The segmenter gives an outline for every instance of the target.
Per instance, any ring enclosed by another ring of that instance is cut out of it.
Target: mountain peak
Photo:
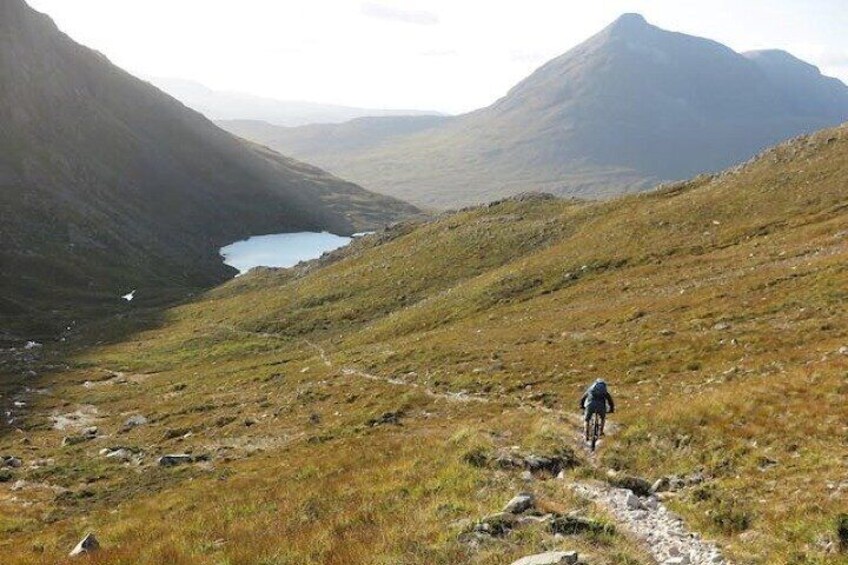
[[[611,32],[625,34],[640,31],[651,27],[645,18],[640,14],[636,13],[625,13],[615,20],[608,28]]]

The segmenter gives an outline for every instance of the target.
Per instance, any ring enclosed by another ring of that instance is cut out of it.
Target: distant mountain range
[[[17,324],[52,332],[83,310],[119,305],[121,295],[138,288],[137,300],[166,299],[225,280],[233,271],[221,263],[218,247],[249,235],[275,232],[328,230],[341,234],[372,229],[416,212],[414,208],[391,198],[375,195],[315,168],[238,139],[150,85],[123,72],[98,53],[81,46],[62,34],[48,17],[32,10],[21,0],[1,0],[0,5],[0,291],[0,333]]]
[[[628,13],[578,47],[544,65],[492,106],[461,116],[446,118],[363,118],[343,125],[282,128],[246,121],[224,122],[220,125],[241,136],[318,165],[370,188],[423,206],[450,207],[478,203],[529,190],[542,190],[562,195],[597,198],[646,189],[662,181],[679,179],[722,169],[745,160],[777,141],[848,121],[848,88],[842,82],[822,75],[817,68],[781,51],[761,51],[741,54],[711,40],[665,31],[647,23],[642,16]]]
[[[289,127],[320,123],[341,123],[361,117],[443,115],[435,111],[378,109],[372,109],[299,101],[286,101],[240,93],[214,90],[198,82],[172,78],[150,78],[150,82],[159,88],[212,120],[226,120],[241,119],[261,121],[276,125]]]

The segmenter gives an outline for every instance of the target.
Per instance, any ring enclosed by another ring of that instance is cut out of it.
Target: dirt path
[[[371,374],[351,367],[341,367],[340,372],[347,376],[354,376],[373,381],[386,383],[394,386],[398,386],[421,390],[429,397],[443,399],[454,402],[479,402],[484,403],[489,402],[489,399],[478,395],[473,395],[463,391],[454,393],[450,392],[440,392],[430,389],[419,384],[398,379]],[[316,350],[325,366],[330,367],[334,366],[323,348],[312,342],[306,341],[307,345]]]
[[[700,535],[687,529],[682,519],[669,510],[655,497],[639,497],[628,490],[614,487],[603,482],[569,481],[569,486],[580,496],[596,504],[612,516],[621,528],[643,544],[657,563],[664,565],[730,565],[716,544],[701,539]],[[488,398],[464,393],[442,393],[431,390],[416,383],[375,375],[351,367],[341,367],[342,374],[409,388],[420,389],[430,396],[460,402],[488,402]],[[316,343],[305,342],[318,353],[322,362],[328,367],[334,366],[326,351]],[[528,410],[549,414],[556,413],[552,409],[539,405],[525,406]],[[564,417],[575,425],[576,429],[581,430],[582,419],[575,414],[568,414]],[[596,456],[587,449],[587,456],[591,465],[598,466]],[[581,432],[577,431],[574,438],[577,443],[583,445]],[[608,433],[613,436],[617,427],[608,423]]]

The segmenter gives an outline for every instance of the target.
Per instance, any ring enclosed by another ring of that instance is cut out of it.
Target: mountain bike
[[[590,437],[589,439],[590,449],[593,453],[596,449],[597,443],[601,436],[602,425],[602,421],[601,417],[599,413],[595,412],[592,416],[590,428]]]

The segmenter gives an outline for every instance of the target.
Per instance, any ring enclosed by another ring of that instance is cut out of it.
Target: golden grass
[[[603,465],[650,478],[703,470],[711,479],[670,502],[697,530],[720,541],[736,563],[840,563],[845,557],[825,551],[823,542],[834,538],[836,517],[845,510],[844,471],[848,455],[848,358],[837,351],[848,344],[848,192],[848,133],[843,128],[777,149],[738,173],[605,203],[511,202],[446,216],[378,243],[364,241],[345,258],[302,275],[262,273],[240,279],[169,313],[159,326],[112,345],[90,346],[96,339],[109,339],[111,323],[90,329],[74,353],[72,369],[41,378],[50,393],[37,396],[25,429],[28,447],[9,434],[0,439],[2,452],[20,451],[25,458],[54,457],[53,467],[19,473],[25,479],[69,487],[77,498],[27,491],[13,495],[0,486],[1,548],[24,563],[58,559],[90,527],[102,534],[107,548],[95,558],[101,562],[318,563],[499,563],[558,543],[531,529],[475,549],[461,540],[461,521],[494,512],[523,486],[516,474],[468,464],[468,454],[513,446],[545,451],[575,440],[571,414],[586,383],[600,374],[612,381],[619,429],[600,456]],[[212,455],[212,464],[167,470],[115,465],[97,456],[97,447],[117,442],[142,448],[149,456],[188,449]],[[73,410],[81,404],[99,408],[108,440],[66,448],[41,414]],[[595,555],[593,563],[643,562],[645,556],[620,534],[611,539],[579,538],[562,543]],[[581,508],[557,482],[533,484],[550,508]],[[105,375],[99,367],[151,375],[131,385],[80,386]],[[151,424],[118,435],[123,419],[135,411],[147,414]],[[471,392],[490,402],[451,402],[426,392]],[[401,412],[401,426],[368,426],[385,412]],[[342,373],[346,365],[397,381],[393,384]]]

